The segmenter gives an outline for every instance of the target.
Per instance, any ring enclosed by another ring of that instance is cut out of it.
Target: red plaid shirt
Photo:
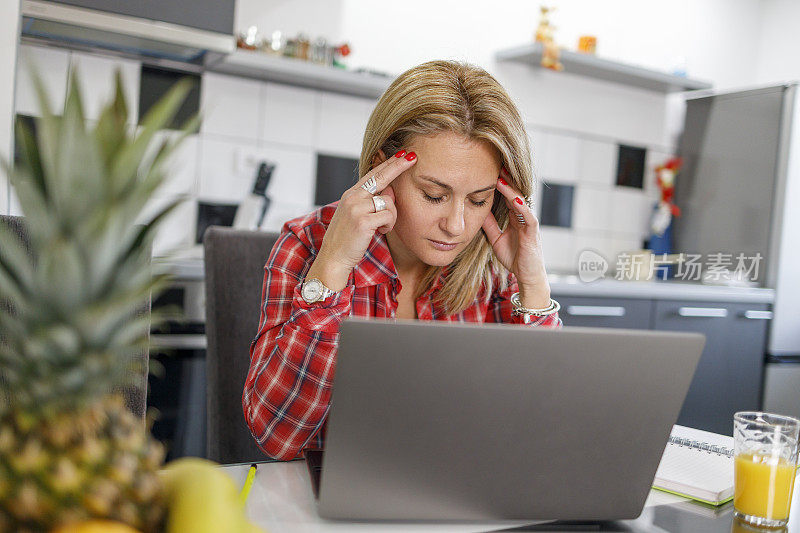
[[[344,289],[322,302],[307,304],[300,295],[301,283],[315,258],[336,208],[337,202],[287,222],[266,263],[259,330],[250,347],[250,366],[242,398],[244,414],[251,431],[262,450],[271,457],[283,460],[295,458],[305,448],[319,448],[323,446],[325,424],[334,376],[340,323],[348,316],[386,318],[394,317],[398,305],[396,297],[401,287],[384,235],[376,233],[360,263],[354,268]],[[509,298],[519,288],[512,274],[508,289],[501,292],[497,288],[487,302],[484,298],[485,288],[481,290],[472,304],[460,314],[446,315],[432,303],[444,280],[444,274],[415,302],[419,320],[522,323],[522,317],[513,315]],[[561,321],[556,313],[531,322],[531,326],[561,327]]]

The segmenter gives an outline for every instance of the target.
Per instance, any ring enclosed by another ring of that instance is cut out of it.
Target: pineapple
[[[136,315],[167,282],[167,276],[153,276],[148,265],[155,230],[181,200],[169,204],[141,225],[142,209],[164,180],[164,161],[183,137],[197,127],[196,117],[177,140],[167,139],[153,146],[154,135],[171,120],[190,87],[180,81],[148,114],[138,135],[127,131],[128,112],[118,71],[114,97],[93,127],[87,126],[76,74],[73,70],[62,115],[56,116],[49,108],[47,95],[36,73],[32,72],[42,116],[37,122],[37,139],[20,123],[17,128],[22,157],[16,168],[3,161],[23,210],[32,253],[2,224],[0,228],[0,531],[46,531],[66,523],[91,518],[115,519],[142,531],[158,531],[165,509],[157,471],[163,465],[164,450],[151,436],[146,423],[127,409],[119,391],[131,386],[131,376],[144,370],[133,356],[148,346],[150,317]]]

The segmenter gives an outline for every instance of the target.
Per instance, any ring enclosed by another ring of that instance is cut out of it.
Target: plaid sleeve
[[[519,291],[518,284],[512,273],[509,277],[508,287],[504,290],[500,290],[499,283],[495,284],[495,288],[490,298],[485,320],[485,322],[505,323],[547,327],[554,328],[559,328],[563,326],[561,319],[557,313],[541,317],[537,317],[521,315],[513,316],[513,307],[510,300],[511,295]]]
[[[262,306],[259,330],[250,347],[250,365],[242,397],[245,419],[257,443],[266,454],[275,459],[288,460],[295,458],[312,438],[317,438],[328,411],[338,343],[340,322],[349,315],[354,288],[352,274],[346,288],[322,302],[309,305],[300,296],[301,282],[317,255],[292,232],[284,232],[276,243],[265,266],[265,276],[262,291]]]

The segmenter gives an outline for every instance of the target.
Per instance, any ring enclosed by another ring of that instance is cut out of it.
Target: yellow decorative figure
[[[543,46],[543,55],[540,63],[542,67],[557,71],[563,70],[564,68],[559,59],[560,53],[559,47],[555,44],[553,34],[554,26],[550,25],[549,15],[555,8],[540,6],[541,16],[540,21],[535,34],[535,42],[540,42]]]

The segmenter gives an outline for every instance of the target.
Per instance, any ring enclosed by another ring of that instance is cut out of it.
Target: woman
[[[538,220],[524,199],[532,193],[533,181],[528,139],[518,110],[500,84],[481,68],[451,61],[431,61],[410,69],[397,78],[379,100],[367,124],[359,166],[359,181],[337,201],[308,215],[287,222],[266,263],[259,330],[250,350],[251,361],[243,396],[245,418],[260,447],[273,459],[293,459],[305,449],[322,447],[336,357],[339,326],[347,316],[478,322],[500,322],[560,328],[557,303],[552,300],[542,257]]]

